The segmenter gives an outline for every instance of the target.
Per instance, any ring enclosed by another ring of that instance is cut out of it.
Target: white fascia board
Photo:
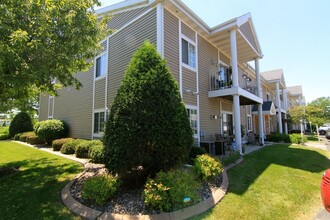
[[[170,0],[170,2],[174,5],[186,15],[191,19],[200,27],[208,34],[210,34],[210,27],[196,14],[181,1],[179,0]]]
[[[122,2],[121,2],[101,8],[95,11],[96,14],[98,15],[106,13],[110,11],[116,11],[114,10],[124,9],[126,8],[135,6],[149,3],[149,0],[127,0]]]

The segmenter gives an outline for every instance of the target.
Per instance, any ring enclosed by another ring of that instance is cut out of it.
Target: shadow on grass
[[[263,148],[263,149],[250,154],[244,156],[244,162],[228,171],[229,179],[229,192],[241,195],[244,194],[249,187],[270,165],[274,164],[315,173],[319,173],[329,168],[330,168],[330,160],[326,157],[316,151],[312,150],[290,147],[290,145],[284,144],[280,144]]]
[[[28,159],[20,161],[1,164],[1,167],[19,167],[18,171],[9,175],[0,178],[0,192],[1,204],[0,208],[1,218],[8,219],[71,219],[72,215],[61,203],[59,194],[61,190],[70,179],[80,172],[82,167],[78,164],[70,162],[64,162],[56,158],[42,158],[38,159]]]

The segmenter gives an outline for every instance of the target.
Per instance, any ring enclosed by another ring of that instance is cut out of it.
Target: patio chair
[[[252,145],[256,144],[256,137],[253,131],[250,131],[247,136],[247,143],[250,144],[254,144]]]

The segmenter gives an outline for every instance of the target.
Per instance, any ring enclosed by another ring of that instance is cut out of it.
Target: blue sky
[[[281,68],[283,69],[287,86],[302,85],[303,91],[307,102],[309,102],[323,96],[330,96],[330,73],[328,65],[330,62],[330,20],[327,16],[330,12],[330,0],[324,0],[252,0],[248,1],[244,0],[181,0],[211,27],[233,18],[244,14],[250,12],[252,16],[253,21],[264,57],[260,62],[261,72]],[[103,6],[109,5],[122,1],[120,0],[101,0]]]

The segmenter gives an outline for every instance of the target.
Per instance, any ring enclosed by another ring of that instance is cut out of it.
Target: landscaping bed
[[[157,214],[162,213],[158,210],[150,209],[145,205],[143,197],[143,188],[134,189],[122,186],[118,188],[116,195],[106,204],[101,206],[91,202],[82,198],[82,187],[85,181],[89,178],[101,175],[108,172],[103,165],[97,164],[87,164],[85,167],[85,171],[75,180],[70,189],[70,192],[74,199],[83,204],[94,209],[104,212],[109,212],[117,214],[136,215],[146,215]],[[196,190],[199,197],[198,201],[204,200],[210,197],[220,186],[222,182],[222,176],[220,173],[214,180],[201,182],[200,186]],[[189,204],[193,206],[193,203]]]

